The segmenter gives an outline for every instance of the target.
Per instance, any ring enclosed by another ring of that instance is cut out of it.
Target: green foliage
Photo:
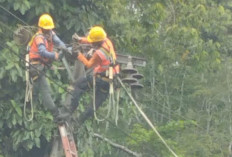
[[[142,152],[148,151],[146,152],[148,153],[144,156],[151,156],[151,154],[155,154],[158,156],[169,156],[169,152],[163,150],[167,149],[161,141],[160,139],[155,133],[152,129],[147,129],[142,126],[143,125],[135,124],[132,129],[131,132],[131,136],[135,138],[136,139],[133,139],[127,138],[128,144],[136,150]],[[175,149],[179,151],[178,152],[184,151],[185,149],[186,148],[182,147],[178,149],[177,148],[177,146],[181,143],[176,142],[176,137],[187,129],[194,128],[196,122],[192,121],[170,121],[165,125],[158,128],[158,130],[163,138],[165,139],[168,144],[177,149]]]
[[[38,119],[42,120],[40,124],[36,123],[26,122],[20,127],[14,131],[12,132],[13,144],[13,149],[17,151],[18,147],[22,147],[26,149],[28,151],[34,147],[32,146],[40,147],[40,137],[43,136],[45,137],[47,141],[50,141],[52,136],[53,129],[55,128],[53,124],[52,123],[53,118],[52,117],[50,114],[41,112],[42,111],[40,111],[36,112],[35,122]]]
[[[232,35],[231,22],[232,2],[225,0],[190,0],[186,1],[180,0],[163,1],[159,0],[134,1],[120,0],[106,0],[52,1],[42,0],[38,1],[18,0],[0,0],[0,4],[22,20],[16,18],[0,8],[1,17],[0,38],[0,86],[1,90],[0,97],[0,143],[0,156],[20,156],[36,147],[41,147],[41,139],[45,139],[49,143],[52,138],[55,127],[51,114],[42,107],[40,101],[36,102],[35,109],[35,118],[33,122],[28,122],[23,119],[23,107],[25,87],[24,68],[24,62],[19,57],[23,57],[25,48],[16,45],[12,38],[13,31],[18,24],[23,24],[21,20],[30,25],[36,25],[40,14],[48,11],[54,18],[57,33],[65,43],[70,43],[72,34],[76,32],[83,36],[92,25],[102,25],[106,30],[108,35],[113,41],[118,53],[147,57],[147,67],[139,70],[145,77],[141,82],[146,87],[138,92],[139,97],[137,101],[141,103],[142,108],[148,116],[157,126],[158,130],[167,142],[179,156],[198,157],[214,157],[229,156],[227,149],[231,139],[231,69],[231,55],[232,49],[231,45]],[[99,140],[95,140],[92,136],[93,132],[101,133],[115,142],[124,145],[133,151],[148,157],[153,156],[171,156],[171,154],[151,129],[141,125],[142,118],[125,93],[121,91],[118,126],[114,125],[115,116],[113,112],[107,121],[99,122],[89,120],[82,126],[74,125],[75,135],[81,156],[130,156],[126,153],[113,148],[108,144]],[[66,71],[56,70],[48,71],[49,81],[54,92],[54,100],[58,107],[65,101],[68,80]],[[92,98],[88,95],[84,95],[78,110],[73,117],[77,116],[87,108]],[[98,111],[97,115],[104,117],[107,109],[107,101]],[[55,67],[61,66],[61,63],[55,63]]]
[[[14,7],[13,5],[14,10],[19,10],[22,15],[24,15],[27,10],[30,9],[30,5],[29,1],[25,0],[19,0],[14,2]]]

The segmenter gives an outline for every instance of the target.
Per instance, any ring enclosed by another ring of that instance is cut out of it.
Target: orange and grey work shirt
[[[51,36],[52,40],[51,41],[47,40],[45,36],[43,34],[41,30],[39,30],[36,34],[32,42],[32,43],[29,54],[31,60],[39,60],[39,59],[45,62],[48,62],[48,60],[56,58],[55,57],[55,53],[53,51],[53,43],[58,46],[65,47],[65,45],[53,31],[50,32],[52,33]]]
[[[112,62],[110,58],[112,57],[109,57],[110,51],[116,56],[115,53],[113,46],[113,45],[109,39],[107,38],[102,44],[102,46],[98,49],[95,52],[90,60],[87,60],[87,59],[84,55],[80,53],[78,56],[78,58],[83,64],[89,68],[94,67],[94,71],[96,75],[96,73],[101,73],[106,71]],[[86,38],[82,38],[80,42],[83,43],[88,43],[87,39]],[[107,54],[108,52],[108,56]]]

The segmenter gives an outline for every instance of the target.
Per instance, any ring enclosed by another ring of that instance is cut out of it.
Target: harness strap
[[[107,39],[102,46],[102,48],[106,50],[110,55],[112,58],[113,64],[117,63],[116,62],[116,57],[115,52],[114,52],[112,47],[113,45],[110,46],[108,42],[109,41],[111,40]],[[104,44],[106,44],[109,49],[109,53],[106,47],[104,47]]]
[[[45,41],[44,38],[43,34],[38,32],[37,33],[33,35],[30,41],[28,42],[27,47],[27,51],[29,52],[32,44],[36,36],[42,35],[40,36],[42,36],[44,41]],[[33,52],[32,51],[32,53],[33,53]]]
[[[110,64],[115,64],[115,62],[112,54],[107,51],[109,50],[107,50],[103,47],[99,49],[105,57],[106,59],[110,61]]]
[[[96,77],[100,78],[104,81],[108,82],[112,82],[111,81],[108,77],[102,76],[98,74],[97,73]]]

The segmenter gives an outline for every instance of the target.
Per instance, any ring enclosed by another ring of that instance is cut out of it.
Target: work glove
[[[58,58],[60,60],[64,57],[64,53],[62,51],[57,55],[59,55]]]
[[[85,57],[88,59],[90,59],[93,55],[95,51],[95,49],[91,49],[86,53],[84,53]]]
[[[78,45],[79,44],[73,44],[72,47],[72,52],[78,52],[80,48]]]
[[[78,43],[81,39],[80,35],[79,37],[75,32],[72,36],[72,40],[74,41],[78,41]]]
[[[63,52],[67,52],[71,54],[71,49],[66,47],[65,45],[65,47],[61,46],[59,47],[57,47],[57,49],[62,51]]]
[[[80,51],[72,51],[72,56],[73,58],[77,58],[80,52],[81,53]]]

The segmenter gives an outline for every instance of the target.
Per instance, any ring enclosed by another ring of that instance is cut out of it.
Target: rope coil
[[[28,53],[25,57],[26,62],[27,60],[26,65],[26,69],[25,73],[26,79],[26,89],[25,93],[24,108],[24,118],[28,121],[32,121],[34,116],[33,101],[33,94],[32,96],[33,90],[33,85],[30,80],[29,71],[29,55]],[[27,105],[30,105],[30,110],[31,116],[27,116],[26,113]]]

